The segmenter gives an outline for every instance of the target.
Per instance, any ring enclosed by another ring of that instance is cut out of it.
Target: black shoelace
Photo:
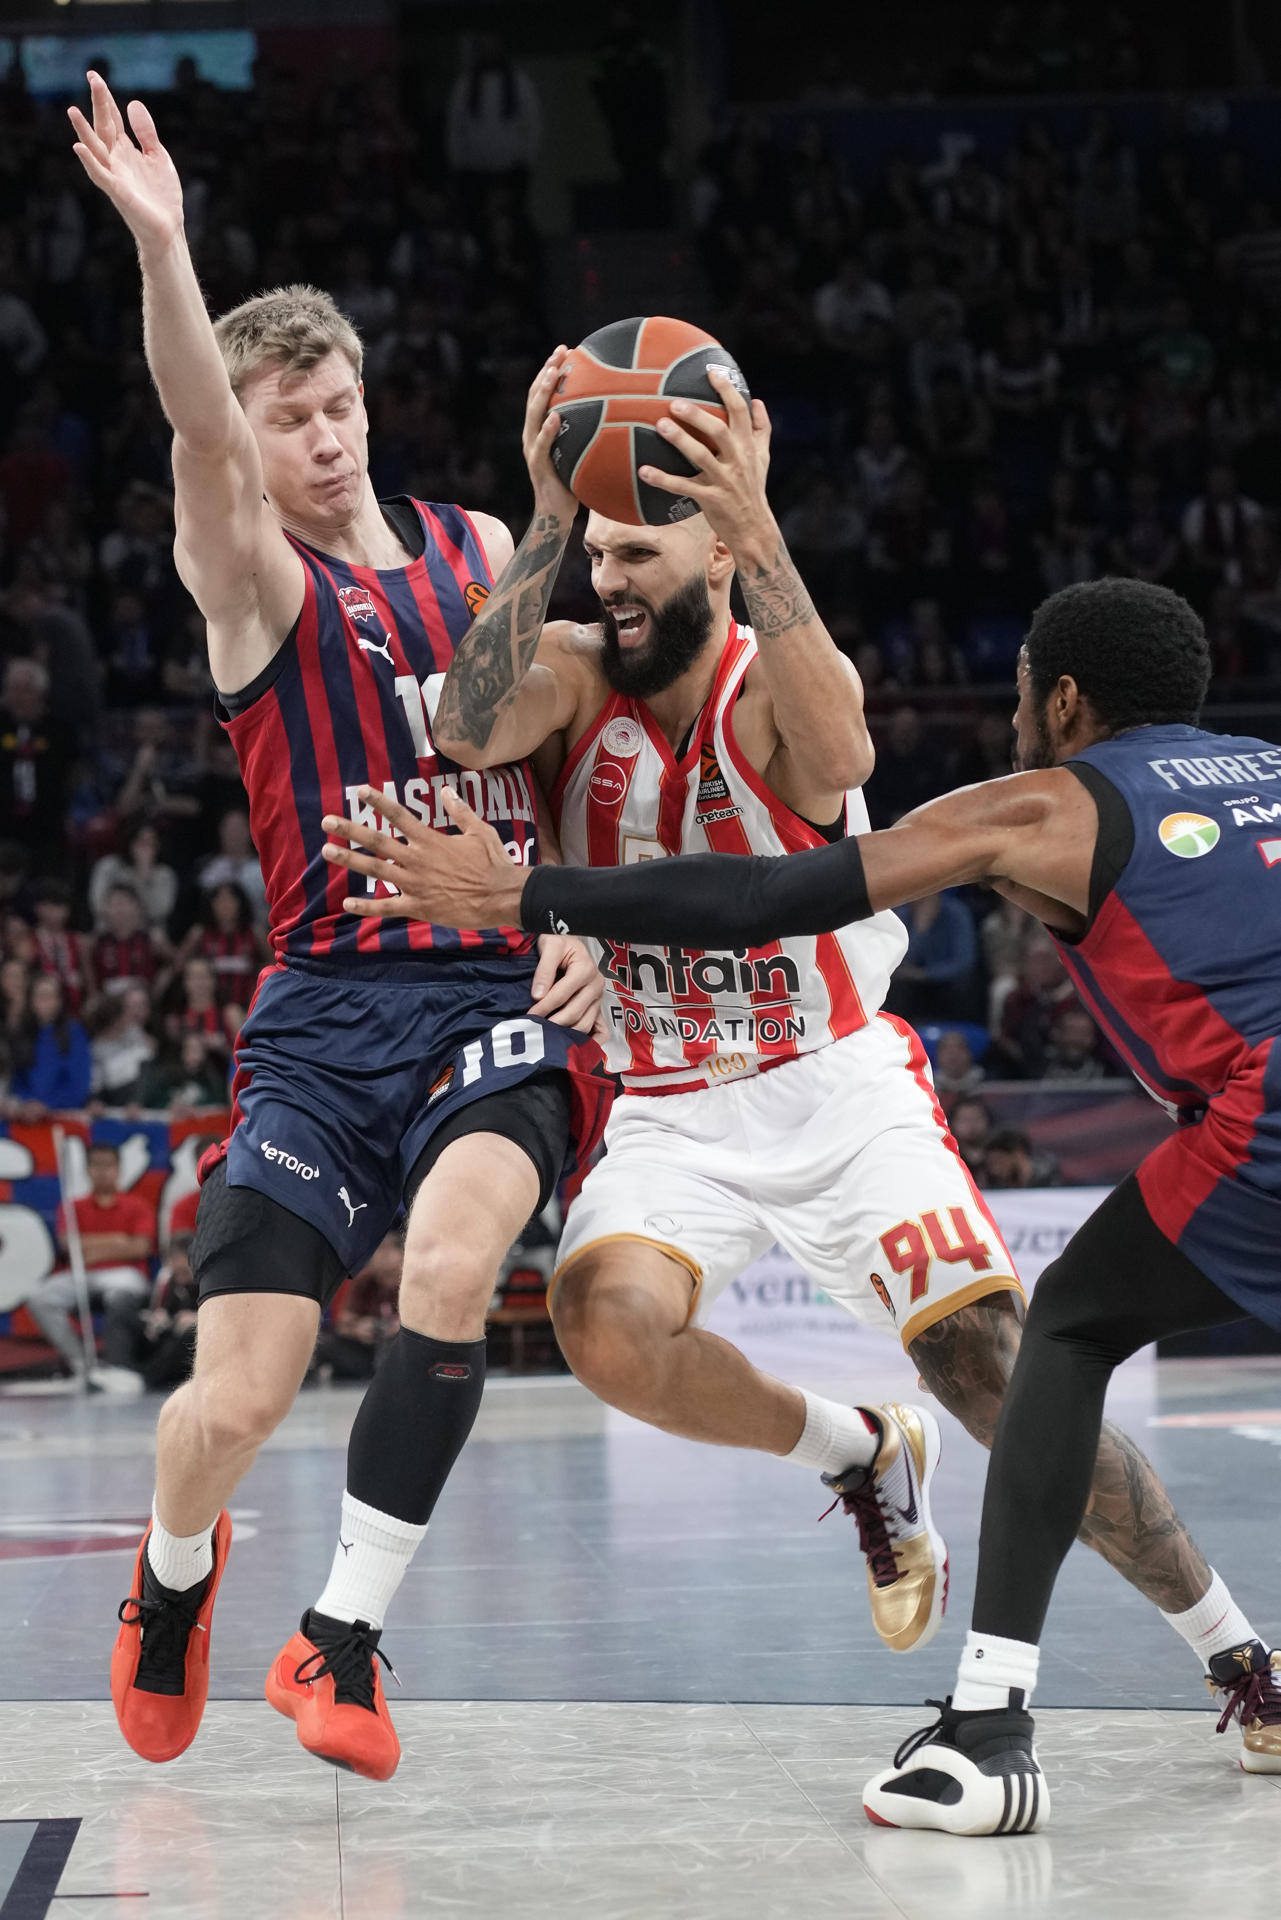
[[[893,1765],[900,1769],[918,1749],[937,1738],[945,1729],[946,1702],[934,1699],[927,1699],[924,1704],[938,1709],[940,1716],[937,1721],[909,1735],[900,1745],[895,1754]]]
[[[140,1627],[142,1636],[139,1661],[133,1685],[145,1691],[149,1681],[183,1681],[185,1677],[185,1660],[190,1633],[196,1628],[208,1585],[207,1580],[191,1591],[172,1598],[148,1598],[144,1595],[130,1596],[118,1607],[118,1618],[123,1625]]]
[[[400,1682],[390,1661],[378,1645],[378,1630],[354,1625],[351,1631],[327,1647],[320,1647],[295,1669],[295,1684],[305,1685],[326,1676],[334,1678],[336,1702],[355,1705],[375,1712],[375,1689],[376,1661],[381,1660],[393,1678]]]

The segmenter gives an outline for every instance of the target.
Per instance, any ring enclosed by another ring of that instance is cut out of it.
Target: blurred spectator
[[[194,1356],[199,1288],[191,1271],[190,1258],[194,1236],[190,1231],[171,1235],[166,1262],[157,1275],[150,1307],[134,1296],[127,1296],[119,1318],[136,1315],[130,1361],[126,1362],[137,1370],[147,1391],[161,1391],[181,1384],[190,1374]]]
[[[68,1010],[77,1014],[92,984],[87,957],[81,936],[69,927],[74,895],[71,887],[63,881],[51,879],[40,883],[34,891],[34,965],[40,974],[51,976],[59,982]]]
[[[124,880],[108,887],[103,902],[102,930],[93,938],[90,954],[90,967],[95,986],[101,992],[115,994],[131,983],[140,983],[148,988],[156,984],[169,952],[167,943],[144,924],[142,905],[136,890]]]
[[[992,1116],[984,1101],[971,1095],[964,1094],[947,1101],[948,1126],[963,1160],[975,1180],[981,1184],[984,1178],[986,1149],[993,1132]]]
[[[318,1339],[313,1364],[318,1379],[365,1380],[371,1378],[384,1352],[387,1341],[399,1329],[398,1297],[403,1265],[403,1249],[398,1235],[390,1234],[385,1237],[364,1269],[349,1282],[332,1327],[323,1329]]]
[[[188,959],[182,966],[178,981],[166,997],[163,1025],[167,1039],[177,1046],[185,1035],[193,1033],[202,1036],[209,1052],[225,1059],[230,1050],[233,1038],[226,1033],[222,1008],[217,998],[215,974],[210,961],[200,955]]]
[[[1239,586],[1249,530],[1259,521],[1262,511],[1258,502],[1240,495],[1235,470],[1226,463],[1218,463],[1208,471],[1204,492],[1189,503],[1182,516],[1181,531],[1202,596],[1220,584]]]
[[[1014,1189],[1060,1185],[1061,1175],[1053,1156],[1036,1148],[1028,1134],[1021,1129],[1010,1127],[994,1131],[986,1141],[982,1185],[991,1190]]]
[[[1020,907],[1007,899],[998,897],[996,904],[981,923],[980,937],[988,981],[987,1025],[994,1032],[1001,1030],[1004,1003],[1023,975],[1029,948],[1044,937],[1037,922]]]
[[[132,889],[141,903],[145,922],[154,933],[163,934],[177,900],[178,882],[174,870],[160,859],[161,841],[157,826],[143,818],[122,832],[125,853],[107,853],[95,863],[90,876],[88,894],[90,907],[98,926],[106,924],[105,904],[109,890],[123,883]]]
[[[946,1102],[961,1094],[970,1094],[983,1084],[985,1077],[984,1068],[975,1060],[968,1037],[958,1029],[948,1029],[939,1037],[933,1061],[933,1079],[938,1092]]]
[[[670,195],[664,171],[664,160],[670,139],[669,87],[664,57],[654,42],[647,38],[633,8],[617,5],[611,11],[609,33],[598,58],[592,86],[597,108],[604,122],[620,177],[620,212],[624,228],[658,227],[667,224]]]
[[[29,1122],[45,1119],[49,1113],[82,1109],[89,1099],[92,1075],[92,1062],[88,1037],[83,1025],[66,1011],[62,987],[56,976],[41,973],[30,981],[25,1016],[12,1041],[13,1066],[6,1109],[9,1117]]]
[[[239,884],[224,880],[205,896],[199,920],[189,930],[178,950],[180,963],[197,956],[208,961],[214,972],[216,996],[221,1005],[231,1001],[247,1008],[258,974],[270,956],[267,944],[254,925],[248,896]]]
[[[1027,945],[1018,981],[1005,998],[992,1050],[1009,1077],[1037,1079],[1044,1076],[1051,1034],[1061,1010],[1075,1000],[1074,991],[1051,938],[1040,933]]]
[[[458,183],[469,220],[477,221],[484,215],[490,195],[495,188],[511,189],[521,206],[540,145],[542,117],[538,91],[528,73],[513,64],[497,34],[477,34],[469,59],[450,91],[446,111],[445,146],[448,163]]]
[[[874,827],[886,826],[944,790],[946,780],[936,758],[928,750],[921,714],[914,706],[900,704],[891,715],[885,737],[878,744],[876,764],[866,791],[870,817]]]
[[[90,1018],[93,1097],[107,1107],[121,1107],[139,1103],[144,1072],[156,1051],[156,1040],[150,1031],[151,999],[145,984],[131,984],[118,993],[105,996],[99,1001]]]
[[[128,1311],[129,1303],[145,1299],[149,1289],[145,1267],[156,1247],[155,1211],[142,1196],[120,1191],[120,1158],[117,1146],[93,1141],[86,1150],[90,1192],[73,1203],[91,1301],[106,1304],[105,1357],[108,1369],[133,1369],[135,1316]],[[70,1314],[77,1306],[77,1287],[69,1266],[47,1276],[27,1298],[26,1307],[73,1376],[84,1373],[84,1341],[72,1330]],[[61,1250],[66,1251],[65,1212],[60,1208],[58,1233]]]
[[[898,910],[909,932],[908,950],[893,978],[886,1004],[890,1010],[916,1023],[967,1017],[972,1009],[972,988],[979,949],[973,919],[959,892],[948,889],[913,902]]]
[[[176,1039],[169,1039],[163,1048],[142,1069],[136,1095],[137,1104],[147,1109],[189,1112],[226,1105],[228,1094],[226,1060],[221,1047],[215,1047],[204,1032],[187,1030]]]
[[[249,902],[255,921],[261,922],[266,912],[266,894],[260,865],[252,843],[248,813],[241,807],[225,813],[219,822],[218,835],[219,851],[202,865],[199,874],[199,886],[208,897],[227,884],[238,888]]]
[[[68,851],[66,817],[72,769],[76,756],[76,743],[70,730],[49,712],[49,674],[32,659],[14,659],[5,668],[0,705],[0,838],[19,841],[40,873],[58,873],[65,868]]]
[[[1058,1080],[1091,1081],[1107,1077],[1110,1067],[1102,1037],[1090,1013],[1080,1004],[1065,1004],[1053,1022],[1045,1059],[1045,1077]]]
[[[120,816],[144,816],[161,826],[168,822],[171,831],[180,832],[182,823],[193,821],[200,811],[194,789],[196,772],[193,760],[174,741],[169,719],[161,709],[145,705],[137,710],[132,724],[135,749],[129,771],[115,798],[115,809]]]

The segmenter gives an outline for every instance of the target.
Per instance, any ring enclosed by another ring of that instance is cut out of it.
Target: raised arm
[[[576,705],[576,688],[557,669],[555,652],[536,658],[550,597],[577,510],[576,498],[558,479],[549,456],[560,422],[550,405],[566,349],[562,345],[549,358],[530,388],[521,440],[534,488],[534,512],[524,538],[496,580],[490,595],[454,652],[431,726],[436,748],[461,765],[475,769],[520,760],[571,721]]]
[[[136,242],[142,277],[144,340],[148,364],[174,435],[176,566],[208,622],[211,667],[217,686],[229,692],[252,680],[284,640],[302,604],[303,569],[263,499],[263,473],[257,445],[228,378],[185,240],[181,183],[148,111],[138,100],[128,103],[128,127],[104,80],[90,72],[93,123],[74,106],[67,110],[78,137],[74,149],[87,175],[113,202]]]
[[[731,552],[759,651],[734,719],[737,734],[774,792],[804,818],[827,820],[835,817],[844,789],[861,785],[873,769],[874,749],[865,720],[862,683],[852,664],[837,649],[798,574],[766,497],[770,425],[761,401],[746,402],[723,367],[710,367],[707,375],[720,394],[729,418],[724,423],[692,401],[673,401],[671,419],[660,419],[656,429],[698,469],[691,480],[644,467],[640,476],[655,488],[692,497]]]
[[[778,858],[704,854],[610,868],[515,869],[499,836],[450,793],[443,803],[463,833],[444,837],[371,789],[369,796],[397,834],[396,839],[347,820],[325,819],[326,830],[357,846],[327,844],[324,855],[331,863],[385,879],[401,897],[346,901],[347,910],[377,918],[390,911],[468,928],[502,924],[649,944],[715,948],[760,945],[777,938],[817,934],[956,884],[988,882],[1056,928],[1075,932],[1085,925],[1097,820],[1093,799],[1072,773],[1060,770],[1019,774],[958,791],[913,812],[889,830],[846,840],[818,850]]]

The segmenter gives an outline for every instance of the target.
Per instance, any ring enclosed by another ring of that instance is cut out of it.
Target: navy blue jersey
[[[465,932],[398,919],[366,920],[342,913],[343,897],[365,885],[374,893],[384,885],[324,863],[321,818],[330,813],[381,825],[381,815],[355,797],[362,783],[384,791],[438,830],[449,827],[440,798],[446,785],[455,788],[503,837],[514,860],[530,865],[537,861],[537,825],[532,778],[526,764],[470,772],[435,754],[429,717],[454,651],[488,592],[492,576],[470,517],[459,507],[412,502],[425,536],[424,552],[401,568],[375,570],[329,557],[288,535],[304,566],[305,600],[287,657],[259,695],[225,723],[239,759],[269,902],[273,946],[282,959],[359,954],[463,957],[528,952],[531,938],[517,929]]]
[[[1281,1030],[1281,749],[1257,739],[1228,737],[1181,724],[1139,728],[1091,747],[1067,764],[1093,766],[1122,797],[1133,824],[1133,850],[1081,941],[1062,944],[1063,957],[1084,999],[1135,1073],[1158,1097],[1177,1109],[1200,1107],[1219,1096]]]

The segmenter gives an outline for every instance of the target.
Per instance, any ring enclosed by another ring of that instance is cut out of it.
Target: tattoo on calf
[[[570,527],[556,515],[536,515],[510,562],[456,650],[443,686],[434,724],[442,736],[464,738],[478,747],[486,746],[498,718],[532,663]]]
[[[1105,1421],[1094,1474],[1090,1503],[1078,1537],[1165,1613],[1183,1611],[1195,1604],[1210,1586],[1211,1572],[1150,1462],[1127,1434]],[[1022,1315],[1014,1296],[1003,1293],[969,1304],[924,1330],[910,1345],[909,1354],[927,1387],[978,1441],[990,1449],[1001,1402],[1018,1351]]]

